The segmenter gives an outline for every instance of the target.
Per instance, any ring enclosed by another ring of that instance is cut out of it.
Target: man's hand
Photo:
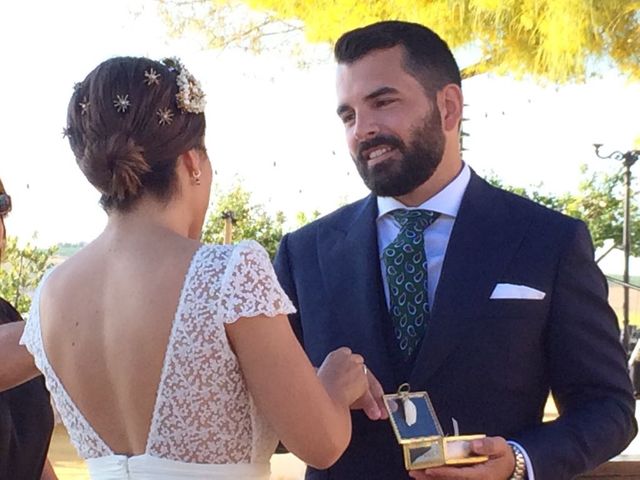
[[[419,480],[449,479],[458,480],[507,480],[513,473],[515,466],[515,458],[512,450],[503,437],[488,437],[483,439],[473,440],[471,443],[471,451],[477,455],[489,456],[489,460],[485,463],[474,464],[470,466],[462,466],[460,467],[452,466],[432,468],[423,470],[417,470],[409,472],[410,477]]]
[[[367,370],[367,377],[369,385],[368,391],[351,405],[351,410],[363,410],[370,420],[388,419],[388,415],[382,398],[384,393],[382,386],[370,370]]]

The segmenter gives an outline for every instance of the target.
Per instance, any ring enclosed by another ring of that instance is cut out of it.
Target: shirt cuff
[[[531,460],[526,450],[518,443],[514,441],[509,441],[506,443],[516,446],[522,453],[525,459],[527,480],[535,480],[535,477]]]

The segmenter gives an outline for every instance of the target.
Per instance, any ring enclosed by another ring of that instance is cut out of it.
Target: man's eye
[[[383,107],[395,102],[395,99],[378,99],[375,104],[378,107]]]
[[[351,113],[352,114],[345,114],[341,116],[341,118],[344,124],[346,124],[350,123],[354,121],[355,115]]]

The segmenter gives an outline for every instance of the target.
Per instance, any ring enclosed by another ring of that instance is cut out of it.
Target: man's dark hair
[[[401,45],[404,49],[404,65],[406,71],[420,82],[428,95],[433,95],[446,85],[451,83],[461,86],[461,78],[459,68],[448,45],[433,31],[419,24],[400,21],[383,21],[350,31],[342,35],[337,42],[334,49],[335,60],[339,63],[350,64],[355,62],[374,50],[386,49]]]

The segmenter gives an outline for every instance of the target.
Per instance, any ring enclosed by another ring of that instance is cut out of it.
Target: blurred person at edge
[[[47,459],[47,455],[54,425],[54,419],[48,391],[45,386],[44,377],[40,376],[0,394],[0,479],[41,480],[53,480],[57,478]],[[0,262],[4,252],[7,234],[4,220],[11,210],[11,199],[0,179]],[[5,299],[0,298],[0,324],[24,322],[17,310]]]

